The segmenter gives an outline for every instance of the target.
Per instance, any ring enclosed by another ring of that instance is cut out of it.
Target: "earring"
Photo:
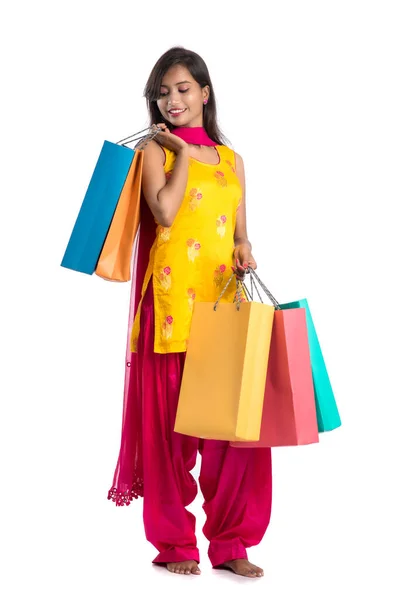
[[[208,101],[206,98],[204,101],[204,105],[207,105]]]

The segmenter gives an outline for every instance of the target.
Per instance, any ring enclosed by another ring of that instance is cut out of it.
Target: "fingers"
[[[236,259],[236,262],[237,268],[245,269],[243,270],[247,271],[249,267],[250,268],[254,270],[258,269],[257,268],[257,264],[253,257],[248,260],[249,261],[244,261],[242,266],[238,259]]]
[[[236,265],[235,267],[231,266],[232,270],[241,281],[244,281],[246,275],[249,271],[249,269],[257,270],[257,263],[253,260],[249,260],[248,262],[244,262],[242,266],[239,261],[240,260],[236,259]]]
[[[153,130],[157,130],[158,129],[160,130],[159,133],[163,133],[163,132],[167,133],[171,133],[170,132],[166,124],[164,123],[157,123],[159,124],[154,124],[151,126]]]
[[[232,265],[232,271],[240,281],[244,281],[246,273],[246,271],[244,270],[235,269]]]
[[[238,271],[240,275],[244,276],[246,273],[247,269],[249,265],[248,262],[245,261],[242,265],[237,257],[236,259],[236,270]]]

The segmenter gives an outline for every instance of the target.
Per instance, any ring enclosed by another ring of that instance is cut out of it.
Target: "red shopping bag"
[[[295,446],[319,442],[317,419],[308,340],[305,309],[299,308],[286,310],[275,310],[268,366],[261,427],[260,440],[255,442],[230,442],[233,447],[262,447]]]

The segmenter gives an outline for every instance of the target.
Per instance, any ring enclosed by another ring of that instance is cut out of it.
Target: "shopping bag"
[[[318,338],[309,307],[308,303],[306,299],[304,299],[280,305],[282,310],[297,308],[305,308],[312,371],[318,426],[319,432],[326,432],[340,427],[341,421],[338,409],[331,384]]]
[[[174,431],[199,438],[230,441],[239,440],[259,440],[262,410],[274,311],[274,307],[256,302],[238,302],[238,294],[234,303],[220,302],[196,302],[194,306],[188,346],[186,354]],[[224,289],[230,284],[231,277]]]
[[[135,151],[130,148],[112,143],[108,141],[104,141],[103,145],[77,218],[61,263],[63,267],[91,275],[94,271],[106,237],[119,199],[122,191],[134,157]]]
[[[305,308],[295,308],[290,310],[275,310],[264,399],[260,437],[259,442],[231,443],[231,445],[239,447],[263,447],[294,446],[315,443],[319,441],[315,402],[308,341]]]
[[[120,197],[128,178],[136,150],[129,148],[126,144],[139,140],[136,145],[143,149],[148,142],[156,136],[160,129],[147,128],[116,143],[104,141],[103,145],[72,232],[60,266],[91,275],[93,275],[106,238]]]
[[[136,150],[125,183],[121,192],[115,212],[95,270],[95,274],[107,280],[124,282],[129,281],[131,276],[130,272],[131,258],[134,241],[139,225],[142,172],[143,162],[143,150]]]

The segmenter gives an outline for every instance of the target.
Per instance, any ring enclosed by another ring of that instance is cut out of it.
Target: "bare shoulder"
[[[244,164],[242,156],[239,153],[235,152],[234,151],[235,159],[235,163],[237,174],[240,175],[244,173]]]
[[[156,141],[152,140],[146,144],[145,141],[137,147],[139,149],[144,151],[145,160],[147,163],[164,165],[166,156],[164,150]]]

